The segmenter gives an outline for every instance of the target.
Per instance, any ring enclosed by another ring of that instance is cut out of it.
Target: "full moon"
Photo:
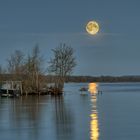
[[[89,34],[94,35],[98,33],[99,29],[100,28],[98,23],[95,21],[89,21],[86,26],[86,30]]]

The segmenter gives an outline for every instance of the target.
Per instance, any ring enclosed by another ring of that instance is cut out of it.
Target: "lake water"
[[[42,139],[51,140],[140,140],[140,83],[99,83],[97,89],[102,92],[96,96],[91,94],[87,91],[81,94],[82,93],[78,90],[82,87],[88,87],[88,83],[70,83],[65,85],[65,95],[57,97],[45,96],[36,97],[28,96],[30,97],[12,98],[0,98],[0,140],[44,140]]]

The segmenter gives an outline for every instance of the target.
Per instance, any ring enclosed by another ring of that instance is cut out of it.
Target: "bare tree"
[[[38,93],[40,89],[41,79],[41,75],[43,75],[44,71],[43,62],[43,58],[40,54],[40,52],[38,44],[33,48],[32,53],[31,55],[28,55],[27,61],[25,65],[26,69],[26,75],[28,75],[28,78],[26,82],[26,85],[30,86],[25,88],[30,89],[29,91],[36,92]]]
[[[23,52],[19,51],[21,50],[17,50],[12,54],[11,54],[10,58],[7,59],[8,63],[8,72],[11,74],[16,74],[14,75],[21,74],[22,74],[24,69],[23,70],[24,64],[24,56]]]
[[[53,73],[55,76],[55,84],[57,88],[62,89],[63,89],[64,84],[66,76],[70,75],[71,74],[73,70],[76,65],[76,61],[74,55],[74,51],[72,47],[67,45],[64,43],[60,44],[57,48],[53,49],[52,49],[54,56],[54,58],[51,58],[50,63],[49,61],[50,65],[49,68],[49,72]]]
[[[13,76],[12,78],[17,80],[20,77],[23,83],[24,92],[29,93],[29,92],[33,92],[38,93],[40,88],[41,82],[43,76],[42,76],[44,71],[43,62],[43,58],[40,54],[40,52],[38,44],[32,49],[32,53],[28,55],[27,59],[24,54],[21,51],[17,50],[12,54],[11,55],[7,60],[8,64],[7,69],[8,67],[8,72]],[[22,75],[20,76],[18,75]]]

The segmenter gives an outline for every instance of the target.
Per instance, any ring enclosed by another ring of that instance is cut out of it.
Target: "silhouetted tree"
[[[72,47],[67,45],[64,43],[61,44],[57,47],[54,49],[52,49],[54,57],[52,58],[51,59],[49,63],[50,64],[49,68],[49,72],[53,73],[56,77],[55,78],[55,85],[58,89],[62,89],[63,88],[66,76],[70,75],[71,74],[73,70],[76,65],[76,61],[74,55],[74,51]]]

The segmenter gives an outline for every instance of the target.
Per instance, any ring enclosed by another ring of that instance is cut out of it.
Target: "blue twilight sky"
[[[75,75],[140,75],[140,0],[0,0],[0,64],[4,66],[6,65],[6,60],[11,53],[15,50],[21,50],[28,54],[37,42],[40,45],[41,53],[45,56],[46,62],[46,67],[49,59],[52,55],[51,49],[56,47],[62,42],[66,43],[70,45],[74,48],[77,61],[77,66],[74,72]],[[91,36],[86,33],[85,28],[86,23],[90,20],[96,20],[100,25],[100,29],[99,33],[95,36]]]

